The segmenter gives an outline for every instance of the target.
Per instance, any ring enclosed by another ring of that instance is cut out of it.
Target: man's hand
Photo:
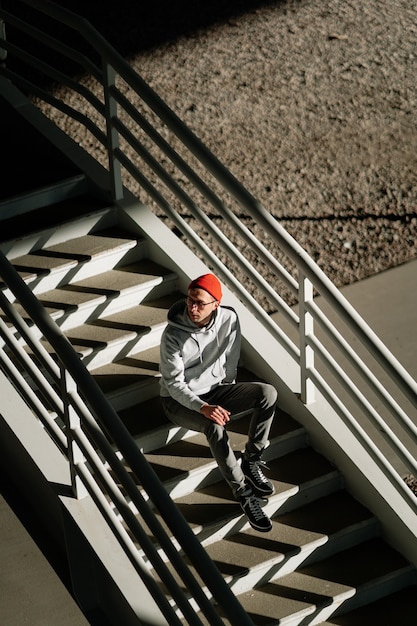
[[[206,404],[200,409],[200,413],[201,413],[207,418],[222,426],[224,426],[230,421],[230,417],[231,413],[222,407],[218,405],[212,405]]]

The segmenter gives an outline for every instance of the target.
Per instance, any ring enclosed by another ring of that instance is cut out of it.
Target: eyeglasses
[[[217,302],[217,300],[215,300],[208,302],[204,302],[199,300],[195,300],[189,297],[188,296],[185,300],[186,305],[191,308],[195,306],[200,310],[204,309],[204,307],[210,304]]]

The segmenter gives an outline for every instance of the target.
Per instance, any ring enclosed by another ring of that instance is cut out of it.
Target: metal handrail
[[[223,624],[217,612],[203,592],[180,554],[173,547],[170,539],[141,495],[131,476],[117,456],[98,423],[86,406],[93,407],[105,430],[111,434],[112,439],[135,475],[139,477],[143,488],[202,579],[231,622],[236,625],[245,624],[249,626],[252,622],[195,536],[153,470],[99,387],[82,362],[67,338],[56,324],[4,254],[0,250],[0,276],[28,315],[59,357],[63,369],[73,378],[86,403],[82,403],[80,395],[72,398],[72,406],[81,413],[83,427],[94,439],[100,451],[161,545],[185,581],[186,586],[212,624]],[[158,572],[167,585],[182,611],[186,612],[190,623],[200,623],[177,583],[172,578],[167,567],[163,566]],[[128,513],[130,507],[124,506],[124,511],[132,533],[144,549],[146,544],[145,537],[135,518]],[[86,447],[86,439],[77,430],[72,433],[91,461],[94,457],[94,449]],[[18,331],[28,338],[31,332],[21,323]],[[37,345],[32,344],[33,351],[43,360]],[[135,565],[137,558],[128,549],[128,556]],[[83,467],[81,477],[84,483],[88,484]],[[153,594],[161,594],[152,582]],[[175,620],[173,608],[169,607],[170,615]],[[4,335],[10,334],[10,330],[3,327]],[[92,492],[94,498],[98,503],[97,492]]]

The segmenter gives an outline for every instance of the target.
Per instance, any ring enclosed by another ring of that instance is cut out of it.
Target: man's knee
[[[278,399],[278,393],[274,386],[265,382],[262,386],[262,395],[263,401],[266,406],[270,407],[276,404]]]
[[[216,443],[222,440],[224,436],[224,427],[208,419],[208,422],[205,428],[205,435],[209,443],[209,444]]]

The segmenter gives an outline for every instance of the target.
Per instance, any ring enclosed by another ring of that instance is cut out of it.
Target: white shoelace
[[[258,498],[257,498],[253,494],[245,498],[245,503],[246,505],[247,503],[251,513],[255,519],[257,521],[265,517],[265,515],[260,506]]]
[[[267,466],[265,462],[261,461],[255,461],[253,462],[249,462],[249,466],[251,471],[253,474],[260,482],[267,483],[269,482],[265,475],[264,475],[260,466],[267,468]]]

